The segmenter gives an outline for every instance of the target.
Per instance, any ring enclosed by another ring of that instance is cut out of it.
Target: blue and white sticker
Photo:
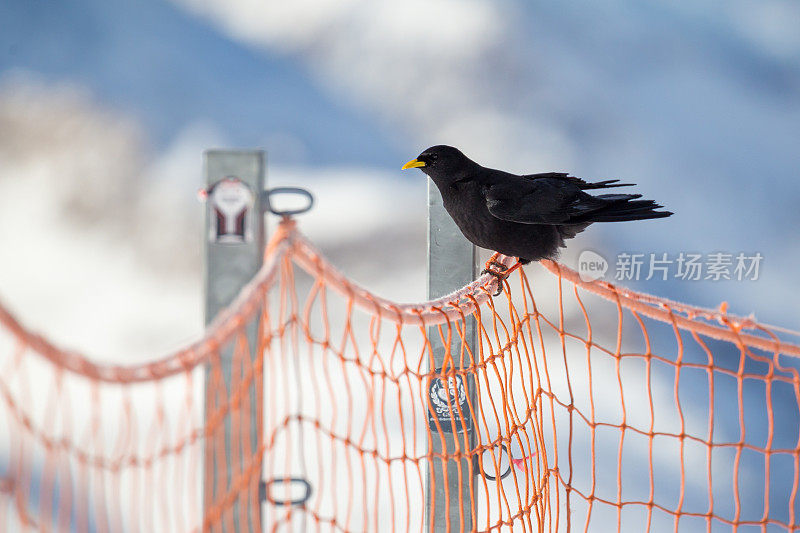
[[[437,369],[434,374],[429,380],[428,393],[429,404],[428,415],[429,426],[432,431],[437,431],[440,427],[443,432],[449,433],[466,431],[472,429],[472,421],[463,376],[458,374],[442,377],[441,369]]]

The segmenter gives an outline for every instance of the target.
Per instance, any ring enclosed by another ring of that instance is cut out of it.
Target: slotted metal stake
[[[444,208],[439,190],[429,178],[428,183],[428,295],[430,299],[441,297],[467,284],[476,278],[479,269],[477,248],[465,238]],[[426,509],[425,513],[426,531],[444,532],[472,531],[475,519],[471,506],[477,486],[467,459],[442,461],[438,458],[429,463],[426,479]],[[443,438],[436,429],[432,429],[432,453],[455,452],[457,439],[462,451],[475,448],[474,424],[464,430],[463,426],[455,423],[449,432],[443,432]],[[436,326],[430,328],[428,333],[433,353],[433,367],[440,370],[445,359],[445,348]],[[474,319],[467,317],[465,337],[472,350],[476,353],[476,325]],[[472,376],[467,376],[463,383],[472,405],[476,405],[475,387]],[[456,352],[459,347],[459,337],[454,328],[452,348]],[[460,366],[460,352],[452,353],[456,365]],[[449,427],[451,422],[449,414],[442,422]],[[467,352],[463,365],[468,366],[471,362]],[[465,417],[470,418],[469,411],[464,403]],[[445,492],[445,484],[449,485],[449,499]],[[449,516],[450,529],[446,528]]]
[[[204,239],[205,324],[209,324],[221,309],[229,305],[244,285],[248,283],[262,266],[265,241],[264,204],[261,200],[265,185],[265,153],[261,151],[214,151],[204,152],[205,179],[208,193]],[[259,450],[262,426],[261,383],[253,383],[249,389],[250,428],[251,450]],[[210,486],[212,499],[220,497],[216,492],[217,482],[224,466],[217,464],[214,438],[205,441],[204,482],[206,488]],[[242,501],[248,506],[259,497],[246,493],[235,502],[232,514],[234,525],[234,533],[256,531],[262,506],[247,509],[249,524],[239,524],[239,506]],[[221,370],[227,391],[231,390],[233,346],[228,346],[221,352]],[[246,333],[253,365],[257,357],[257,329],[259,321],[257,317],[246,325]],[[225,416],[224,456],[228,466],[232,464],[232,446],[239,444],[231,436],[231,416]],[[213,391],[208,390],[212,370],[206,368],[206,417],[209,405],[213,405]],[[230,487],[232,468],[228,467],[223,486]],[[204,510],[212,504],[204,496]]]

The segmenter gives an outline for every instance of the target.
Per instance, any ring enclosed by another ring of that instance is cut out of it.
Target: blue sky
[[[298,136],[307,146],[301,162],[312,164],[333,164],[352,163],[380,165],[402,156],[387,138],[383,129],[365,113],[329,95],[310,79],[304,68],[291,59],[243,45],[218,32],[211,24],[169,3],[153,0],[132,3],[117,1],[48,2],[7,0],[0,5],[0,72],[18,68],[34,72],[48,80],[77,82],[89,88],[99,103],[134,115],[144,126],[156,150],[162,149],[189,123],[200,119],[214,123],[234,146],[263,146],[271,134]],[[279,161],[296,162],[277,151],[272,155]]]

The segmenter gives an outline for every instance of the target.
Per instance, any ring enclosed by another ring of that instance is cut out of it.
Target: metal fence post
[[[437,298],[445,295],[475,279],[478,271],[478,256],[476,247],[465,238],[445,210],[438,188],[428,179],[428,298]],[[443,461],[437,458],[430,462],[426,478],[426,530],[438,532],[453,531],[470,531],[474,529],[474,520],[470,502],[475,501],[470,494],[477,486],[474,479],[470,479],[470,470],[467,459]],[[450,432],[444,431],[442,439],[437,429],[431,429],[433,453],[454,452],[458,440],[461,449],[473,449],[475,445],[475,433],[469,426],[466,430],[458,424]],[[436,327],[431,327],[428,336],[431,341],[435,368],[440,369],[445,358],[444,347]],[[466,340],[472,348],[476,347],[476,325],[474,319],[468,317],[466,325]],[[470,397],[472,404],[476,406],[474,381],[470,375],[463,383],[466,392]],[[459,353],[453,353],[453,360],[459,365]],[[449,485],[449,499],[445,493],[445,484]],[[450,425],[450,418],[447,414],[445,425]],[[471,362],[465,359],[464,366],[468,366]],[[453,331],[454,339],[458,339],[457,333]],[[455,349],[459,344],[454,340],[453,344]],[[465,413],[469,419],[468,407]],[[446,527],[449,518],[450,528]]]
[[[206,325],[233,300],[240,290],[257,272],[262,265],[265,242],[265,216],[260,198],[265,186],[265,155],[263,151],[243,151],[211,150],[204,153],[204,168],[207,198],[207,207],[205,221],[204,248],[205,320]],[[261,383],[254,383],[249,392],[251,420],[251,450],[258,450],[261,443],[262,413]],[[212,501],[221,495],[215,494],[220,468],[216,461],[217,456],[213,441],[205,440],[204,487],[212,487]],[[251,523],[239,524],[239,502],[235,503],[233,514],[234,533],[255,531],[262,508],[248,509],[246,514]],[[229,345],[221,354],[221,371],[230,392],[233,348]],[[231,416],[225,416],[224,455],[229,466],[232,459]],[[247,336],[253,360],[261,355],[256,353],[258,320],[253,320],[247,327]],[[206,406],[210,405],[209,383],[210,371],[206,368]],[[231,468],[225,468],[228,473],[224,486],[230,486]],[[240,502],[249,502],[254,500],[249,494]],[[212,503],[204,496],[204,510]]]

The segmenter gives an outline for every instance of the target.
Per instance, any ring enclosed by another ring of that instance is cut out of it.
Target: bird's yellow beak
[[[403,164],[402,170],[406,170],[406,169],[422,167],[426,166],[426,163],[424,161],[420,161],[416,159],[413,159],[405,164],[404,166]]]

